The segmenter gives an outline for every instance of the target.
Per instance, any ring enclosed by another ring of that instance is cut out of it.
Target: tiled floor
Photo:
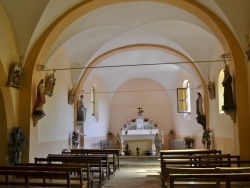
[[[130,167],[132,166],[126,167],[121,167],[120,170],[117,170],[114,176],[111,177],[103,186],[103,188],[160,188],[161,186],[160,175],[160,168],[158,167],[144,166],[140,165],[142,166],[138,166]]]

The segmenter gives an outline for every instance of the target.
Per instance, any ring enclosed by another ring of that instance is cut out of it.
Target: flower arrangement
[[[114,135],[110,130],[107,134],[107,136],[114,136]]]
[[[205,149],[210,149],[211,143],[211,138],[210,134],[212,131],[212,130],[208,128],[209,129],[204,129],[203,135],[202,138],[202,142],[204,146]]]
[[[185,144],[185,148],[188,149],[192,148],[191,147],[191,144],[194,143],[194,139],[189,136],[188,137],[184,137]]]
[[[126,144],[124,153],[126,154],[124,155],[130,155],[131,150],[129,150],[129,146],[130,145]]]
[[[174,129],[170,129],[169,134],[171,135],[175,135],[175,133]]]
[[[21,162],[22,152],[24,150],[27,140],[24,136],[22,128],[18,127],[14,127],[12,131],[10,137],[10,141],[8,145],[9,153],[9,162],[12,164],[19,163]]]
[[[72,139],[71,137],[72,141],[72,145],[74,146],[77,146],[79,143],[79,133],[77,131],[73,131],[72,134]]]

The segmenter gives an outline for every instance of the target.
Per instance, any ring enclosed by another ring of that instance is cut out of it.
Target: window
[[[91,92],[91,96],[92,110],[92,116],[95,116],[95,88],[96,87],[92,86]]]
[[[218,97],[219,109],[218,109],[220,114],[225,112],[222,110],[222,106],[224,105],[224,96],[223,98],[224,89],[221,83],[223,82],[224,77],[224,73],[223,71],[225,70],[221,70],[219,74],[218,83]]]
[[[189,113],[191,112],[190,99],[190,85],[188,81],[189,80],[185,80],[183,84],[183,88],[177,88],[177,109],[178,113]]]

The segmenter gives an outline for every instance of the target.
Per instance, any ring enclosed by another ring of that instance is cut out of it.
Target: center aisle
[[[160,167],[144,166],[135,165],[134,167],[128,166],[130,167],[121,167],[119,171],[118,169],[113,177],[112,175],[110,179],[101,187],[106,188],[160,188],[161,186],[160,173]]]

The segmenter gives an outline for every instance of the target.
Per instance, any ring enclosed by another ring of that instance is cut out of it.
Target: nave
[[[129,166],[124,166],[119,169],[121,170],[117,170],[115,176],[111,177],[111,179],[104,184],[103,188],[160,188],[161,186],[160,173],[160,165],[159,167],[155,166],[141,165],[137,165],[133,166],[131,165]]]

